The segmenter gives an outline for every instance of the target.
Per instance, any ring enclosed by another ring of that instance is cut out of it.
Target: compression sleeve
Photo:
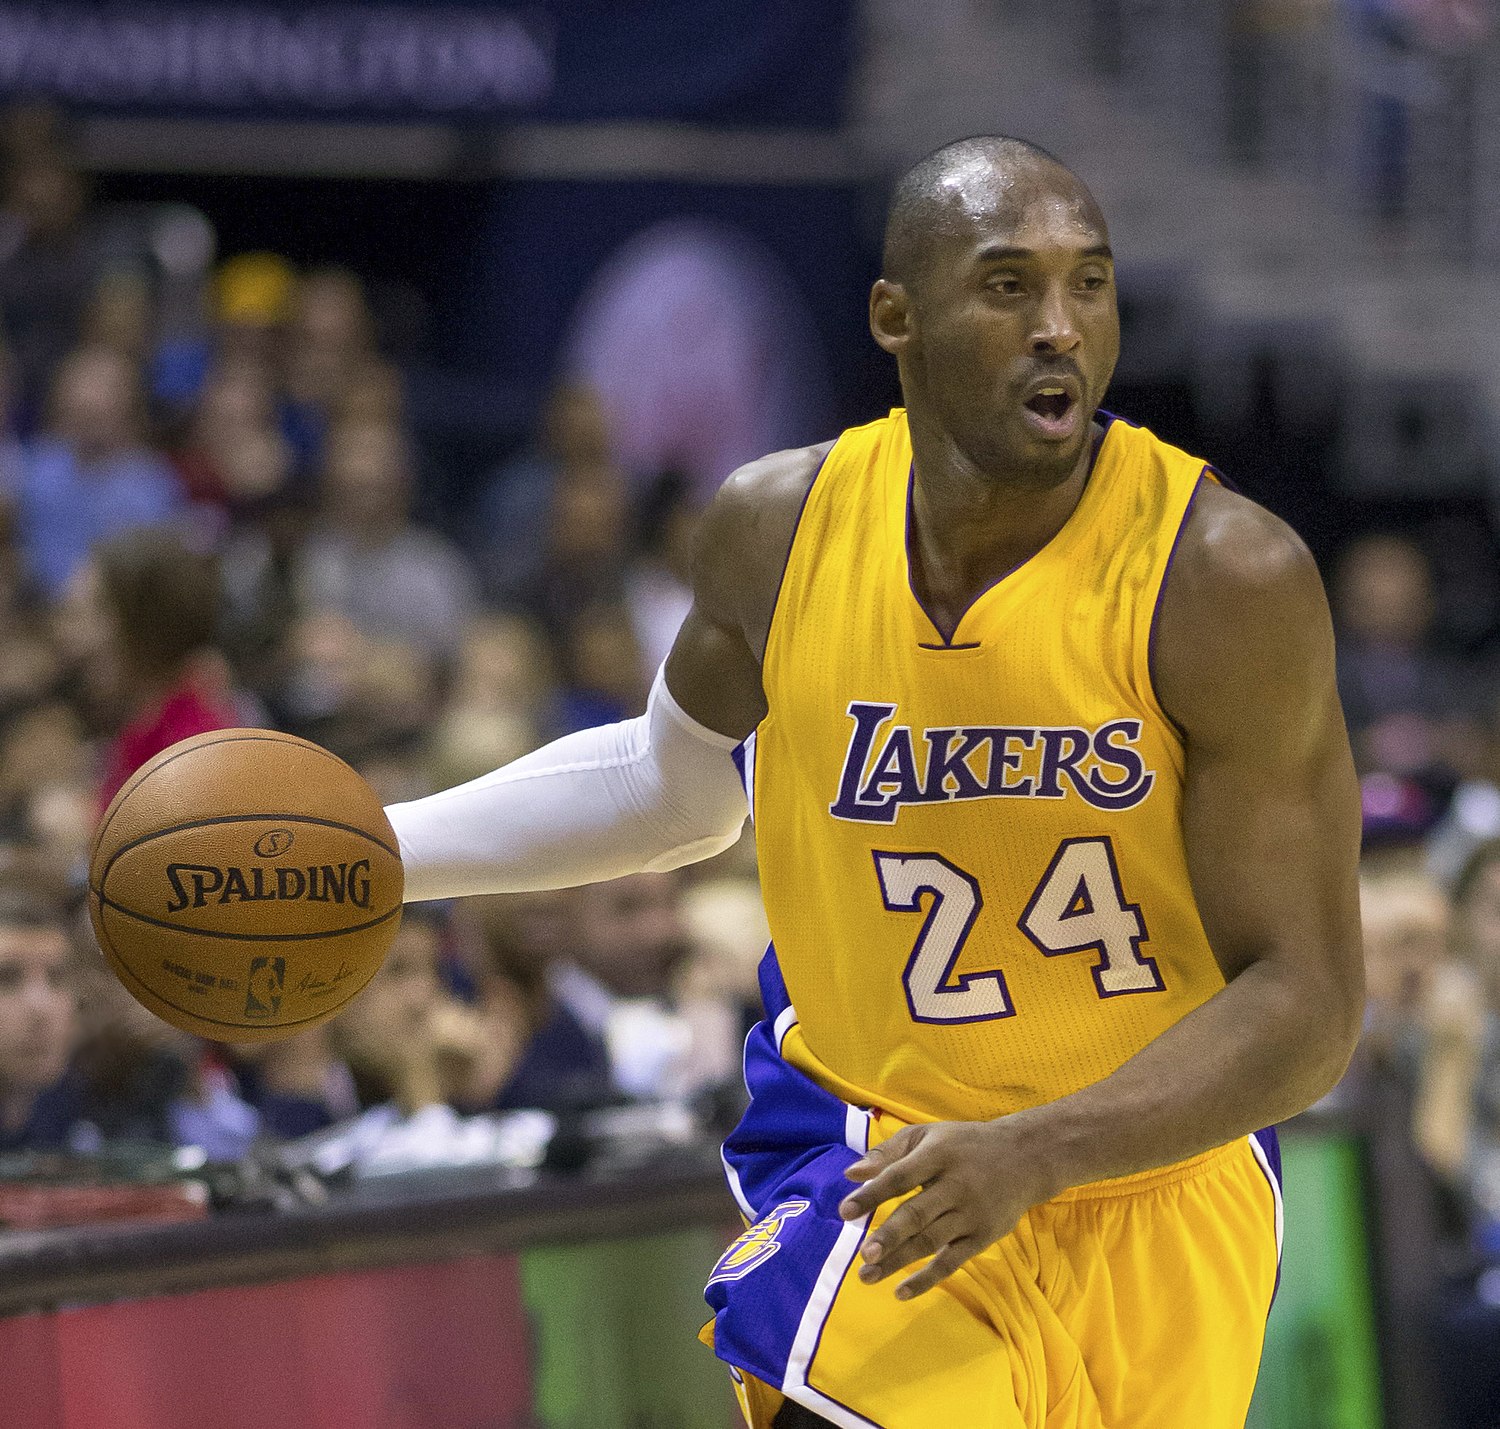
[[[736,842],[749,808],[732,753],[738,742],[707,729],[681,710],[658,672],[645,714],[636,719],[568,735],[487,775],[425,798],[390,806],[386,810],[398,838],[405,871],[405,900],[418,901],[481,893],[514,892],[567,887],[643,871],[664,871],[707,858]]]

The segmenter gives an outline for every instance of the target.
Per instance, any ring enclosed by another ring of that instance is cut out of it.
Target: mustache
[[[1081,385],[1086,385],[1083,371],[1077,362],[1069,358],[1034,359],[1029,361],[1019,375],[1018,383],[1022,385],[1040,379],[1051,379],[1070,378]]]

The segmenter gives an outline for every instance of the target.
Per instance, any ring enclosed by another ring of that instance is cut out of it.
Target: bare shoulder
[[[722,625],[739,629],[758,658],[763,651],[774,604],[801,512],[812,484],[834,443],[830,442],[773,453],[738,468],[723,484],[704,516],[694,563],[693,582],[696,603]]]
[[[1212,481],[1202,481],[1172,563],[1168,591],[1188,589],[1197,597],[1220,597],[1230,604],[1239,596],[1261,591],[1293,596],[1323,591],[1316,564],[1308,548],[1288,524],[1259,504]]]
[[[1152,653],[1152,674],[1163,706],[1191,736],[1195,728],[1221,724],[1224,707],[1231,702],[1254,708],[1257,695],[1287,704],[1332,685],[1333,633],[1322,581],[1313,555],[1290,526],[1260,505],[1215,483],[1203,481],[1184,527],[1161,594],[1159,622]]]

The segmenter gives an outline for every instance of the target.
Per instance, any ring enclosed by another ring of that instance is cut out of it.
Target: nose
[[[1081,333],[1064,285],[1050,285],[1044,292],[1037,309],[1035,321],[1030,339],[1030,347],[1034,355],[1072,353],[1081,343]]]

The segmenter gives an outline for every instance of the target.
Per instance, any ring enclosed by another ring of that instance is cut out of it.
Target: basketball
[[[158,754],[131,777],[106,810],[93,840],[89,877],[89,912],[102,950],[121,982],[143,1005],[171,1024],[202,1037],[228,1042],[265,1041],[304,1031],[334,1016],[376,973],[401,921],[403,875],[396,838],[373,789],[342,760],[309,741],[267,730],[230,728],[192,737]]]

